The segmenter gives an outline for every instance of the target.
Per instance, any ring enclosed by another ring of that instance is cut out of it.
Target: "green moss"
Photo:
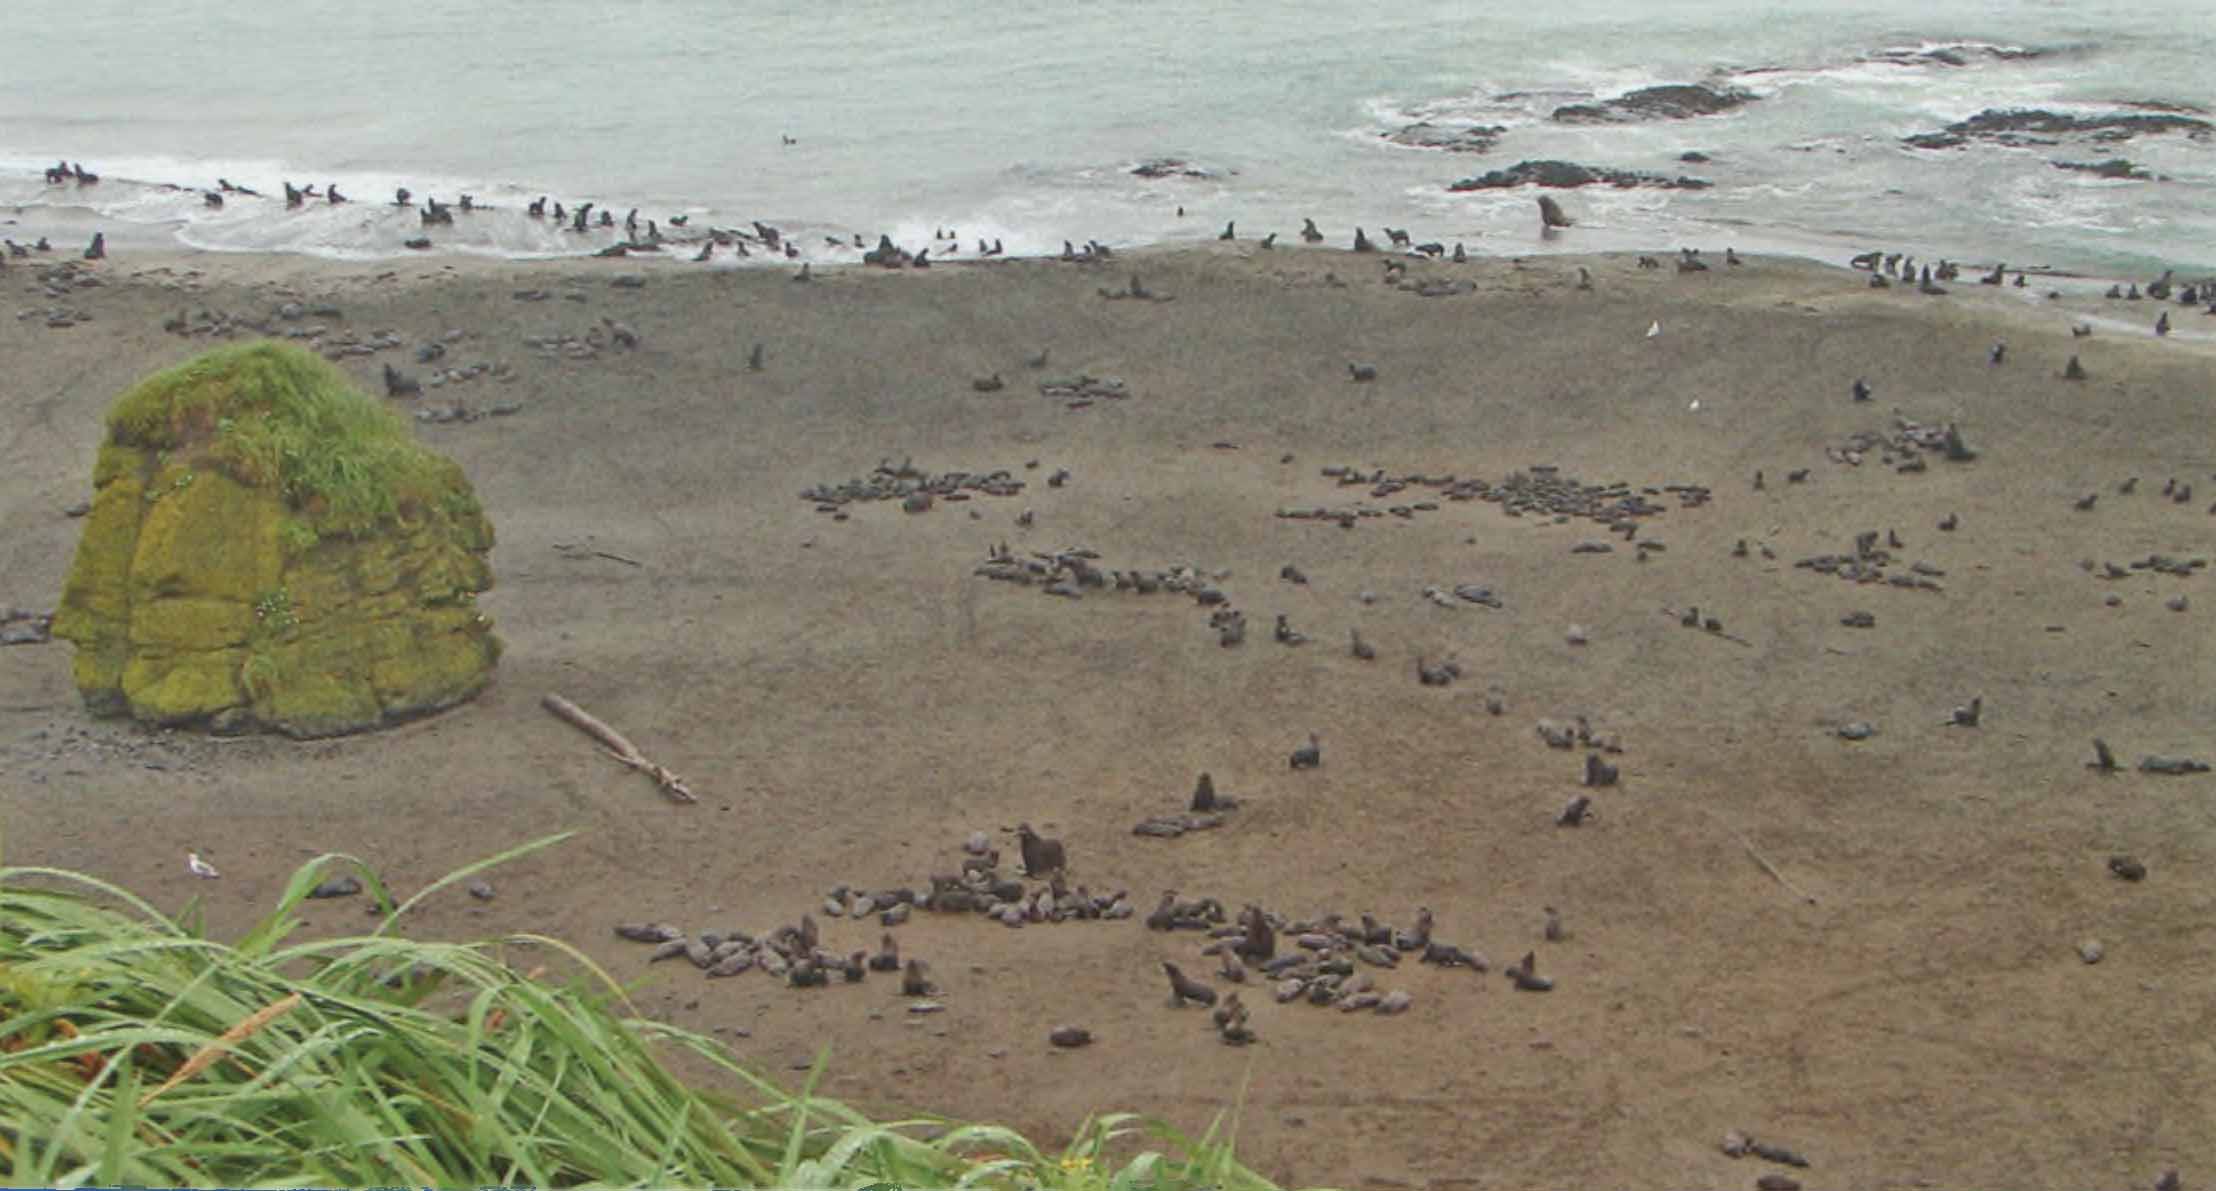
[[[320,357],[295,346],[263,341],[219,348],[141,382],[121,397],[108,418],[110,445],[168,452],[172,461],[220,468],[245,486],[278,488],[306,526],[319,533],[361,534],[390,521],[415,518],[467,487],[456,465],[422,448],[404,421],[353,386],[346,376]]]

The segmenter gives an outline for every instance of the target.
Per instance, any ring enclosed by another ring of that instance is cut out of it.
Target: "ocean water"
[[[2216,20],[2123,0],[1641,0],[1559,0],[1537,5],[1268,3],[979,4],[941,0],[486,0],[428,6],[246,0],[13,0],[0,85],[0,235],[76,247],[96,227],[115,240],[364,259],[406,255],[419,218],[390,202],[398,185],[452,203],[462,192],[496,208],[429,231],[438,251],[534,257],[597,250],[620,233],[571,234],[521,213],[537,194],[703,227],[774,223],[816,261],[852,260],[855,233],[929,248],[936,228],[1004,242],[1010,254],[1058,252],[1064,239],[1122,246],[1212,238],[1232,218],[1243,235],[1292,234],[1311,216],[1341,245],[1358,223],[1494,254],[1727,245],[1838,260],[1871,247],[2105,275],[2216,271],[2216,139],[2169,132],[2122,141],[1914,150],[1900,140],[1993,107],[2107,114],[2146,100],[2216,110]],[[1587,189],[1556,193],[1581,221],[1574,233],[1541,243],[1531,189],[1452,194],[1449,183],[1529,158],[1706,178],[1707,191]],[[1760,98],[1726,115],[1589,127],[1551,120],[1554,106],[1677,81],[1746,87]],[[1413,122],[1506,127],[1485,154],[1402,147],[1381,137]],[[219,177],[277,196],[282,183],[337,183],[356,203],[286,211],[278,198],[202,205]],[[2124,157],[2161,179],[2113,180],[2060,170],[2051,163]],[[65,157],[103,175],[98,186],[48,186],[39,171]],[[1166,156],[1206,174],[1145,180],[1132,166]],[[1959,66],[1915,54],[1947,45]]]

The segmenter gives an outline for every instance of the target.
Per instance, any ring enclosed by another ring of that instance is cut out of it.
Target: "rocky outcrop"
[[[1594,185],[1605,185],[1617,188],[1707,189],[1711,182],[1687,176],[1671,177],[1665,175],[1587,166],[1567,162],[1526,160],[1504,170],[1497,170],[1455,182],[1448,189],[1454,192],[1508,188],[1530,185],[1552,188],[1573,188]]]
[[[1568,123],[1627,122],[1654,119],[1683,119],[1716,114],[1736,109],[1758,98],[1753,92],[1739,88],[1716,88],[1695,84],[1672,84],[1638,89],[1603,101],[1559,106],[1552,112],[1552,120]]]
[[[2136,166],[2126,159],[2116,158],[2098,162],[2084,162],[2056,161],[2051,164],[2056,168],[2068,171],[2088,173],[2102,178],[2159,181],[2159,176]]]
[[[2049,52],[2041,49],[1966,42],[1934,46],[1891,48],[1876,51],[1866,56],[1866,61],[1904,65],[1939,65],[1951,67],[1966,67],[1975,59],[1999,61],[2025,61],[2047,57]]]
[[[1491,151],[1506,131],[1505,126],[1444,126],[1419,121],[1392,132],[1380,134],[1381,138],[1393,143],[1409,147],[1480,153]]]
[[[1158,158],[1142,162],[1130,170],[1132,174],[1144,178],[1155,179],[1175,177],[1206,178],[1214,176],[1211,171],[1195,166],[1181,159],[1171,158]]]
[[[458,465],[418,445],[409,426],[324,361],[297,347],[263,341],[219,348],[140,383],[116,400],[94,468],[95,495],[53,625],[54,634],[75,644],[74,677],[89,710],[159,724],[318,737],[366,730],[465,701],[488,684],[500,647],[474,597],[491,586],[492,529]]]
[[[1904,138],[1904,144],[1921,149],[1955,148],[1975,140],[2013,146],[2058,144],[2057,137],[2084,136],[2096,142],[2119,142],[2140,135],[2181,131],[2196,139],[2207,139],[2216,128],[2208,120],[2175,112],[2134,112],[2084,116],[2034,109],[1988,109],[1936,132],[1917,134]]]

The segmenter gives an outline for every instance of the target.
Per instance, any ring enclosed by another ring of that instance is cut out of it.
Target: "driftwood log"
[[[549,693],[542,698],[542,706],[599,741],[614,759],[653,778],[663,791],[677,801],[689,803],[698,801],[682,778],[647,758],[622,734],[560,695]]]

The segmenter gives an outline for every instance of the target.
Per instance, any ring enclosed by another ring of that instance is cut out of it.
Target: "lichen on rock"
[[[492,528],[459,466],[417,443],[409,426],[320,358],[296,347],[265,341],[219,348],[142,381],[116,400],[94,468],[95,494],[52,631],[75,645],[74,678],[91,711],[159,724],[318,737],[366,730],[465,701],[488,684],[501,647],[474,597],[491,586]]]

